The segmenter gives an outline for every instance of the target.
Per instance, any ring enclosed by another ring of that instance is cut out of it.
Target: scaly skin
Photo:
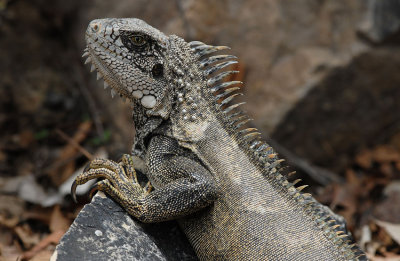
[[[201,260],[366,260],[365,254],[355,245],[350,245],[351,239],[343,230],[340,218],[314,200],[310,195],[299,192],[304,186],[296,188],[279,171],[279,160],[271,147],[261,141],[256,130],[244,127],[248,118],[237,109],[237,105],[229,102],[236,96],[239,82],[225,82],[224,77],[236,72],[224,70],[234,63],[233,56],[224,55],[210,56],[215,52],[227,48],[210,46],[197,42],[188,43],[176,36],[167,36],[138,19],[103,19],[91,21],[86,33],[87,47],[85,54],[112,90],[130,101],[134,108],[133,117],[137,131],[132,155],[125,155],[120,163],[107,160],[96,160],[89,164],[89,168],[77,178],[72,190],[74,195],[76,186],[94,178],[101,177],[106,178],[98,183],[96,189],[104,191],[123,206],[129,214],[144,222],[156,222],[173,219],[177,219]],[[143,188],[137,182],[134,167],[139,168],[145,173],[154,189],[150,191]]]

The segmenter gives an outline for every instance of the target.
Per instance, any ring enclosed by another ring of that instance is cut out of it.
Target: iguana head
[[[166,60],[166,54],[170,44],[169,37],[138,19],[98,19],[92,21],[87,28],[86,35],[87,49],[86,47],[84,55],[89,56],[87,62],[92,61],[92,70],[97,69],[98,74],[98,78],[104,78],[105,87],[111,86],[111,93],[113,97],[117,93],[122,97],[135,101],[146,109],[151,113],[166,116],[169,104],[164,100],[168,91],[169,71],[168,64]]]
[[[217,107],[226,112],[231,110],[238,105],[228,107],[228,103],[236,95],[239,88],[234,86],[241,82],[224,82],[224,78],[238,71],[226,71],[225,68],[232,64],[237,63],[234,56],[228,55],[221,55],[211,56],[214,52],[228,48],[223,46],[212,46],[196,41],[188,43],[178,36],[172,35],[168,36],[138,19],[125,18],[123,19],[100,19],[92,21],[89,25],[86,34],[87,47],[84,54],[93,65],[91,70],[98,69],[98,78],[103,77],[105,82],[105,86],[111,86],[112,96],[116,93],[123,97],[130,99],[135,106],[134,114],[138,112],[145,116],[159,116],[164,119],[171,118],[176,129],[188,140],[194,140],[198,135],[197,131],[201,129],[211,106],[204,104],[213,101]]]

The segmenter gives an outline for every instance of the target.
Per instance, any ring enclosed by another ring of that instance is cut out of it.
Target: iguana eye
[[[139,46],[140,46],[144,45],[146,41],[145,42],[145,38],[141,35],[133,35],[132,37],[131,35],[131,40],[134,45]]]

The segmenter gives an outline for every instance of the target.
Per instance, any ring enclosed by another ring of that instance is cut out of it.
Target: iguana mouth
[[[86,64],[91,63],[90,73],[91,72],[97,71],[97,80],[104,79],[103,85],[105,90],[106,89],[111,86],[110,91],[111,97],[114,98],[118,94],[125,101],[129,97],[124,89],[119,86],[121,84],[117,78],[115,77],[113,73],[109,71],[108,66],[104,64],[102,60],[97,57],[96,53],[96,49],[100,49],[102,51],[107,53],[111,57],[116,57],[117,55],[114,51],[110,49],[103,45],[101,40],[94,38],[87,33],[86,32],[87,45],[82,56],[83,57],[87,57],[84,63]]]

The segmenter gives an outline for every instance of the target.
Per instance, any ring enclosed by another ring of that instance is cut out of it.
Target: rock
[[[399,31],[400,27],[400,2],[396,0],[369,0],[369,7],[367,12],[367,16],[363,23],[360,25],[359,30],[366,38],[375,43],[378,43],[384,41],[389,38],[394,34]]]
[[[139,261],[174,260],[198,260],[189,243],[175,222],[165,222],[154,224],[144,224],[137,221],[131,217],[117,204],[109,198],[96,195],[93,199],[91,203],[85,206],[67,232],[62,238],[53,255],[52,261],[100,260],[135,260]]]
[[[284,147],[320,166],[328,167],[338,172],[346,167],[357,152],[363,148],[381,144],[388,140],[396,133],[400,131],[400,102],[400,73],[400,47],[379,47],[356,57],[349,65],[334,69],[320,82],[316,84],[303,99],[296,104],[278,126],[272,136],[276,140]]]
[[[342,0],[326,1],[308,0],[292,1],[288,0],[248,1],[227,0],[222,2],[218,1],[204,0],[206,1],[186,1],[183,7],[185,20],[190,28],[188,38],[202,41],[213,44],[230,46],[233,54],[237,55],[246,68],[246,72],[244,92],[247,103],[245,108],[255,120],[256,125],[262,127],[263,131],[272,132],[290,109],[312,89],[316,83],[322,81],[332,68],[346,64],[359,54],[369,48],[366,44],[359,40],[357,34],[359,23],[363,21],[368,9],[367,1],[352,1]]]

